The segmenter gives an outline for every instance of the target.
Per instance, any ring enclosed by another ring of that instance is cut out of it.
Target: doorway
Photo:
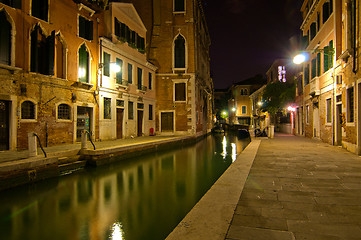
[[[117,139],[121,139],[123,136],[123,121],[124,109],[119,108],[115,109],[117,110],[116,129],[117,135]]]
[[[337,104],[336,107],[336,137],[335,141],[336,145],[340,146],[342,143],[342,104]]]
[[[139,110],[137,112],[137,124],[138,128],[136,129],[138,129],[137,136],[142,136],[143,130],[143,111]]]
[[[164,132],[173,132],[174,130],[173,124],[174,120],[174,113],[172,112],[162,112],[161,115],[161,131]]]
[[[77,132],[76,130],[77,136],[77,141],[80,141],[81,139],[81,133],[83,130],[87,130],[92,136],[91,128],[92,122],[92,108],[88,107],[77,106]]]
[[[314,132],[313,133],[313,137],[318,138],[320,137],[319,132],[320,127],[319,126],[319,104],[318,102],[314,102],[313,105],[313,128]]]
[[[9,150],[9,133],[10,129],[9,125],[10,121],[10,112],[9,108],[10,104],[8,101],[0,100],[0,151]]]

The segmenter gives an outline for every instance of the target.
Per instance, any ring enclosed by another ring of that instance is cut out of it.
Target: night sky
[[[214,82],[215,88],[227,88],[234,82],[238,82],[254,76],[259,73],[264,75],[275,59],[280,58],[292,58],[293,54],[298,48],[299,37],[302,20],[300,10],[303,0],[203,0],[209,30],[211,38],[211,48],[210,52],[211,62],[211,72]]]

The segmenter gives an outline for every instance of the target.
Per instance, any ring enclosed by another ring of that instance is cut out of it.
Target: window
[[[152,73],[149,72],[148,79],[149,79],[148,83],[148,87],[150,91],[153,87],[152,84]]]
[[[36,25],[34,29],[31,33],[31,62],[30,66],[31,68],[31,72],[35,72],[47,75],[54,75],[54,70],[55,48],[55,31],[52,31],[51,35],[47,37],[44,36],[39,25]]]
[[[324,3],[322,10],[323,18],[323,23],[325,23],[329,18],[333,11],[333,4],[332,0],[329,1]]]
[[[324,73],[333,67],[333,43],[332,39],[329,43],[329,45],[324,47],[324,65]]]
[[[303,36],[302,41],[302,46],[305,50],[309,44],[309,32],[308,30],[307,35]]]
[[[48,21],[48,0],[32,0],[32,11],[31,9],[32,16],[33,16],[45,21]]]
[[[55,40],[55,55],[54,72],[54,76],[58,77],[59,78],[66,78],[65,75],[65,61],[64,63],[65,57],[65,49],[63,45],[63,42],[59,32],[59,34],[56,35]]]
[[[350,87],[352,88],[347,89],[347,122],[354,122],[354,87]]]
[[[153,105],[149,105],[149,120],[153,120]]]
[[[139,90],[143,90],[142,82],[144,81],[142,80],[143,70],[141,68],[137,68],[137,78],[138,82],[137,80],[138,88]]]
[[[184,12],[185,10],[185,1],[183,0],[174,0],[174,12]]]
[[[21,105],[21,119],[35,119],[35,104],[33,102],[29,101],[24,101]]]
[[[110,54],[109,54],[105,52],[103,54],[103,75],[109,77],[110,77]]]
[[[311,40],[316,36],[317,30],[317,26],[316,22],[313,22],[310,27],[310,36]]]
[[[175,101],[186,101],[186,83],[175,83]]]
[[[311,79],[315,78],[317,74],[317,67],[316,69],[317,65],[317,60],[316,58],[312,60],[311,63]]]
[[[332,113],[331,98],[327,99],[326,100],[326,113],[327,113],[326,117],[326,121],[327,123],[331,123],[332,119]]]
[[[305,87],[308,83],[309,84],[310,77],[309,64],[307,64],[304,69],[304,85]]]
[[[111,119],[111,98],[107,98],[105,96],[103,100],[104,102],[104,119]]]
[[[178,36],[174,42],[174,67],[177,68],[185,68],[185,39],[180,35],[178,35]]]
[[[144,109],[144,104],[142,103],[137,103],[137,109]]]
[[[93,21],[85,19],[84,17],[80,16],[79,17],[79,37],[81,37],[87,40],[93,40]]]
[[[123,75],[123,61],[120,59],[116,58],[116,64],[120,67],[120,71],[116,73],[116,82],[117,84],[121,84],[123,83],[122,79]]]
[[[128,103],[128,118],[129,120],[133,120],[134,118],[134,105],[133,107],[134,103],[130,101]]]
[[[309,116],[310,112],[309,109],[309,105],[307,105],[306,108],[306,115],[305,113],[306,117],[306,122],[308,125],[309,121]]]
[[[0,2],[5,4],[14,8],[21,9],[21,0],[0,0]]]
[[[120,36],[123,41],[127,40],[126,39],[127,27],[124,23],[121,23],[120,26]]]
[[[119,107],[124,107],[124,100],[116,100],[116,106]]]
[[[8,22],[5,11],[0,11],[0,26],[1,24],[0,33],[0,64],[11,65],[10,58],[11,60],[11,32],[12,28],[10,23]]]
[[[78,78],[79,82],[81,82],[88,83],[89,75],[89,54],[85,45],[84,43],[79,49],[78,53],[79,57],[79,63],[78,74]]]
[[[129,64],[128,62],[128,83],[131,84],[132,84],[133,80],[132,81],[133,77],[133,68],[132,64]]]
[[[58,114],[58,119],[66,120],[70,120],[71,118],[71,109],[69,105],[65,104],[62,104],[58,105],[58,110],[57,108]]]
[[[320,76],[321,74],[321,55],[319,52],[317,55],[317,76]]]
[[[145,52],[145,39],[137,34],[137,44],[136,46],[139,51],[143,53]]]
[[[114,20],[114,34],[118,37],[120,38],[121,34],[121,24],[119,20],[115,17]]]
[[[242,114],[247,114],[247,107],[246,106],[242,106],[241,111],[242,109]]]

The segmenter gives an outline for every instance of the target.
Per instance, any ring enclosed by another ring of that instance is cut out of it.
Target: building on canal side
[[[309,59],[303,65],[303,89],[298,96],[303,96],[303,100],[297,108],[299,115],[303,120],[304,131],[300,131],[299,134],[319,139],[330,144],[342,146],[348,150],[357,154],[361,153],[361,113],[361,91],[360,56],[358,52],[360,45],[359,39],[360,13],[361,2],[354,0],[304,0],[301,10],[304,19],[301,27],[306,45],[305,51],[309,53]]]
[[[156,129],[158,134],[164,135],[168,134],[185,135],[202,135],[212,130],[213,116],[213,82],[210,76],[209,55],[210,37],[208,31],[205,17],[200,0],[133,0],[134,5],[140,15],[148,30],[147,35],[147,46],[146,50],[149,61],[158,67],[155,78],[156,82],[157,101],[156,114]]]
[[[28,144],[27,137],[28,132],[35,132],[40,138],[43,145],[47,146],[65,143],[73,143],[79,140],[82,130],[90,131],[93,139],[109,139],[134,136],[149,135],[150,128],[155,128],[156,90],[155,72],[156,67],[148,61],[145,52],[146,30],[132,4],[112,3],[105,12],[104,1],[68,0],[58,1],[36,0],[16,0],[12,1],[0,1],[0,23],[1,27],[0,54],[0,150],[26,149]],[[114,61],[123,67],[117,74],[109,68]]]
[[[156,87],[155,78],[155,71],[157,68],[147,60],[145,50],[146,34],[147,30],[135,9],[132,3],[128,3],[112,2],[104,12],[104,17],[103,24],[99,28],[100,63],[102,63],[100,68],[99,90],[99,138],[104,139],[127,138],[137,136],[149,135],[151,130],[155,128]]]

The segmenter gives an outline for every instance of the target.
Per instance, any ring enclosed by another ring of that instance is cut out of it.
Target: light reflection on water
[[[221,135],[210,136],[194,145],[177,149],[145,155],[136,159],[128,160],[96,169],[87,169],[73,174],[36,183],[31,185],[0,192],[0,238],[13,240],[18,239],[114,239],[136,240],[141,239],[164,239],[235,159],[237,154],[248,144],[248,140],[238,140],[236,136],[227,136]]]

